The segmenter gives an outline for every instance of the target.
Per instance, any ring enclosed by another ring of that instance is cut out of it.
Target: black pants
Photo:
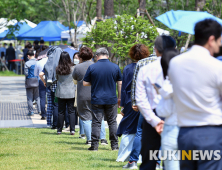
[[[70,124],[70,132],[73,131],[75,131],[75,113],[74,102],[74,98],[68,99],[64,99],[58,98],[58,113],[59,111],[58,118],[58,130],[56,131],[61,132],[62,132],[63,127],[64,123],[64,119],[66,110],[66,105],[67,107],[69,116]]]
[[[98,147],[99,143],[100,134],[101,128],[101,124],[104,114],[107,119],[108,124],[109,128],[109,138],[111,142],[111,147],[113,148],[118,147],[118,138],[116,134],[117,132],[117,120],[116,122],[117,114],[117,104],[113,104],[115,105],[92,105],[92,109],[93,113],[92,118],[92,134],[91,132],[92,144],[90,144],[94,147]]]
[[[142,163],[140,167],[140,170],[154,170],[156,169],[156,165],[157,161],[155,160],[150,160],[150,151],[160,150],[161,141],[161,137],[160,136],[152,126],[144,120],[143,123],[142,141],[141,156],[142,154]],[[157,155],[158,157],[158,152]]]
[[[8,62],[8,68],[11,72],[12,71],[15,69],[15,63],[13,62]]]

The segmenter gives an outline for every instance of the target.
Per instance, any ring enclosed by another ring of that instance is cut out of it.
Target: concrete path
[[[27,103],[26,93],[25,86],[25,77],[0,77],[0,128],[20,127],[39,128],[43,128],[47,127],[46,120],[40,120],[41,116],[35,113],[32,117],[26,116],[28,114]],[[118,113],[117,120],[118,125],[123,117],[119,114]],[[104,123],[106,123],[106,127],[108,127],[107,122]],[[80,126],[76,126],[77,129]],[[37,110],[34,112],[37,113]]]

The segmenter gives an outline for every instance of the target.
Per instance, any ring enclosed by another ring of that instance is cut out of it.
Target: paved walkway
[[[28,114],[27,103],[26,93],[25,86],[25,77],[0,77],[0,128],[19,127],[45,128],[46,126],[46,120],[40,120],[41,116],[35,113],[32,117],[26,116]],[[119,113],[117,119],[118,125],[121,120],[122,117]],[[106,123],[106,127],[108,127],[107,122]],[[76,128],[80,128],[77,125]],[[37,113],[37,110],[34,112]]]

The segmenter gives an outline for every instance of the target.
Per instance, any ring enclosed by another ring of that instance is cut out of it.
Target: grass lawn
[[[25,75],[20,75],[16,74],[12,71],[0,71],[0,76],[23,76]]]
[[[115,161],[118,155],[118,151],[112,151],[110,145],[109,140],[109,145],[105,146],[99,146],[99,152],[93,152],[87,151],[88,145],[85,145],[86,140],[78,138],[79,136],[77,131],[75,136],[72,136],[67,133],[63,133],[60,136],[56,135],[56,130],[46,129],[22,128],[10,128],[6,129],[0,129],[0,169],[3,170],[26,169],[33,169],[56,170],[86,170],[90,169],[101,170],[105,170],[122,169],[122,166],[127,163],[119,163]],[[107,140],[108,138],[108,129],[107,131]]]

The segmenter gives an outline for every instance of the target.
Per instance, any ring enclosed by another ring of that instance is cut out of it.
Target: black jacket
[[[15,51],[13,47],[9,47],[6,51],[6,60],[11,61],[9,60],[14,60],[15,58]]]

